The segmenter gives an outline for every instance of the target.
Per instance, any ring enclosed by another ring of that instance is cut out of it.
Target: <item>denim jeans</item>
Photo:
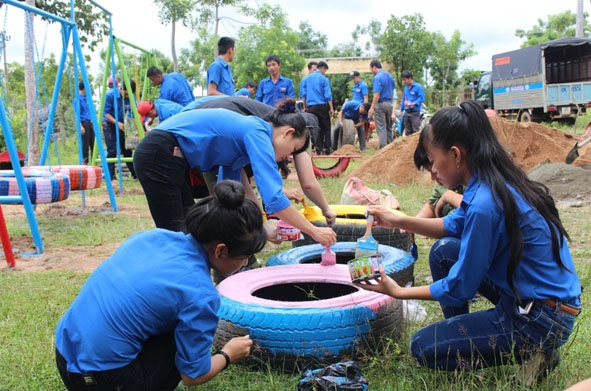
[[[533,354],[542,351],[548,353],[564,344],[568,339],[574,326],[575,316],[536,300],[528,314],[521,314],[515,298],[501,291],[489,281],[485,279],[478,291],[496,306],[490,309],[468,314],[468,306],[443,308],[446,319],[423,328],[412,337],[410,351],[422,366],[451,371],[502,365],[514,361],[520,363]],[[459,239],[443,238],[433,245],[430,255],[430,265],[434,282],[445,277],[459,256]]]
[[[130,390],[163,390],[174,391],[181,379],[180,375],[175,365],[176,345],[173,332],[152,337],[147,340],[137,358],[124,367],[111,370],[91,372],[85,375],[67,372],[67,362],[56,348],[56,364],[61,377],[64,384],[69,391],[97,391]]]
[[[115,125],[105,122],[103,124],[103,132],[107,149],[107,158],[117,158],[117,138]],[[125,148],[125,133],[121,131],[119,133],[119,147],[121,154],[125,157],[133,157],[133,152]],[[115,163],[107,163],[108,168],[111,180],[116,179],[115,172]],[[136,175],[134,168],[133,163],[126,163],[130,173],[134,179]]]

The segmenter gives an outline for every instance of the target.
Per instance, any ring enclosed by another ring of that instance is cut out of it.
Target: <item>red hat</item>
[[[149,112],[150,111],[154,108],[154,103],[150,101],[143,101],[138,104],[137,110],[140,117],[141,122],[144,122],[145,118]]]
[[[113,78],[110,76],[108,79],[108,84],[114,85],[113,84]],[[117,88],[118,84],[118,79],[116,79],[115,81],[115,85]]]

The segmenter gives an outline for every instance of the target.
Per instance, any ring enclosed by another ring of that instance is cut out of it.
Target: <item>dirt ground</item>
[[[567,154],[578,140],[569,133],[534,123],[524,124],[510,122],[495,116],[491,122],[501,141],[531,178],[546,184],[560,207],[587,206],[591,204],[591,143],[579,150],[580,156],[571,166],[564,163]],[[89,247],[70,247],[52,248],[51,243],[46,243],[43,255],[25,256],[34,246],[31,235],[11,237],[11,244],[16,253],[16,272],[59,270],[65,269],[80,272],[91,272],[116,249],[119,243],[112,243]],[[366,158],[360,166],[350,172],[347,177],[356,176],[367,182],[374,182],[388,184],[393,186],[404,185],[413,182],[431,184],[430,176],[417,170],[413,162],[413,155],[418,139],[418,134],[396,139],[393,143]],[[38,206],[35,214],[47,216],[68,216],[92,213],[107,213],[111,210],[108,195],[86,196],[86,210],[79,207],[79,198],[75,195],[60,203]],[[24,215],[24,208],[20,205],[4,205],[3,209],[6,220]],[[117,214],[149,214],[148,210],[119,203]],[[342,155],[353,155],[359,153],[354,146],[346,145],[334,153]],[[370,147],[377,148],[377,140],[375,136],[369,142]],[[0,268],[8,269],[1,255]],[[141,193],[137,188],[130,191]]]

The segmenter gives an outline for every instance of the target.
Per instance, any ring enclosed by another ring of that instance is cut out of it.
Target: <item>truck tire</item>
[[[404,318],[401,300],[355,287],[351,282],[349,271],[346,265],[323,266],[316,264],[301,265],[297,264],[258,268],[238,273],[227,278],[218,285],[221,303],[218,313],[219,321],[213,345],[220,350],[232,337],[249,335],[256,345],[252,352],[245,361],[245,365],[261,368],[271,367],[275,369],[289,372],[302,370],[309,367],[330,364],[349,357],[357,357],[361,347],[377,348],[382,338],[396,340],[400,337]]]
[[[341,129],[339,140],[338,148],[340,148],[344,145],[351,144],[349,145],[354,145],[355,137],[355,131],[354,122],[349,119],[343,119],[343,126]]]
[[[518,121],[523,123],[527,123],[532,122],[532,118],[531,114],[528,110],[524,110],[519,114]]]

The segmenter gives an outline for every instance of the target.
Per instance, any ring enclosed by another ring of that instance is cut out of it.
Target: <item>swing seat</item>
[[[102,169],[96,166],[76,165],[61,165],[59,166],[34,166],[23,169],[23,173],[30,171],[28,170],[37,171],[48,171],[56,173],[60,173],[68,176],[70,184],[70,191],[94,189],[100,187],[102,180]]]
[[[68,198],[70,191],[70,180],[67,175],[59,173],[47,171],[37,171],[27,170],[27,172],[23,172],[24,179],[31,203],[34,204],[44,204],[62,201]],[[5,196],[21,196],[14,171],[12,170],[0,170],[0,197]]]

